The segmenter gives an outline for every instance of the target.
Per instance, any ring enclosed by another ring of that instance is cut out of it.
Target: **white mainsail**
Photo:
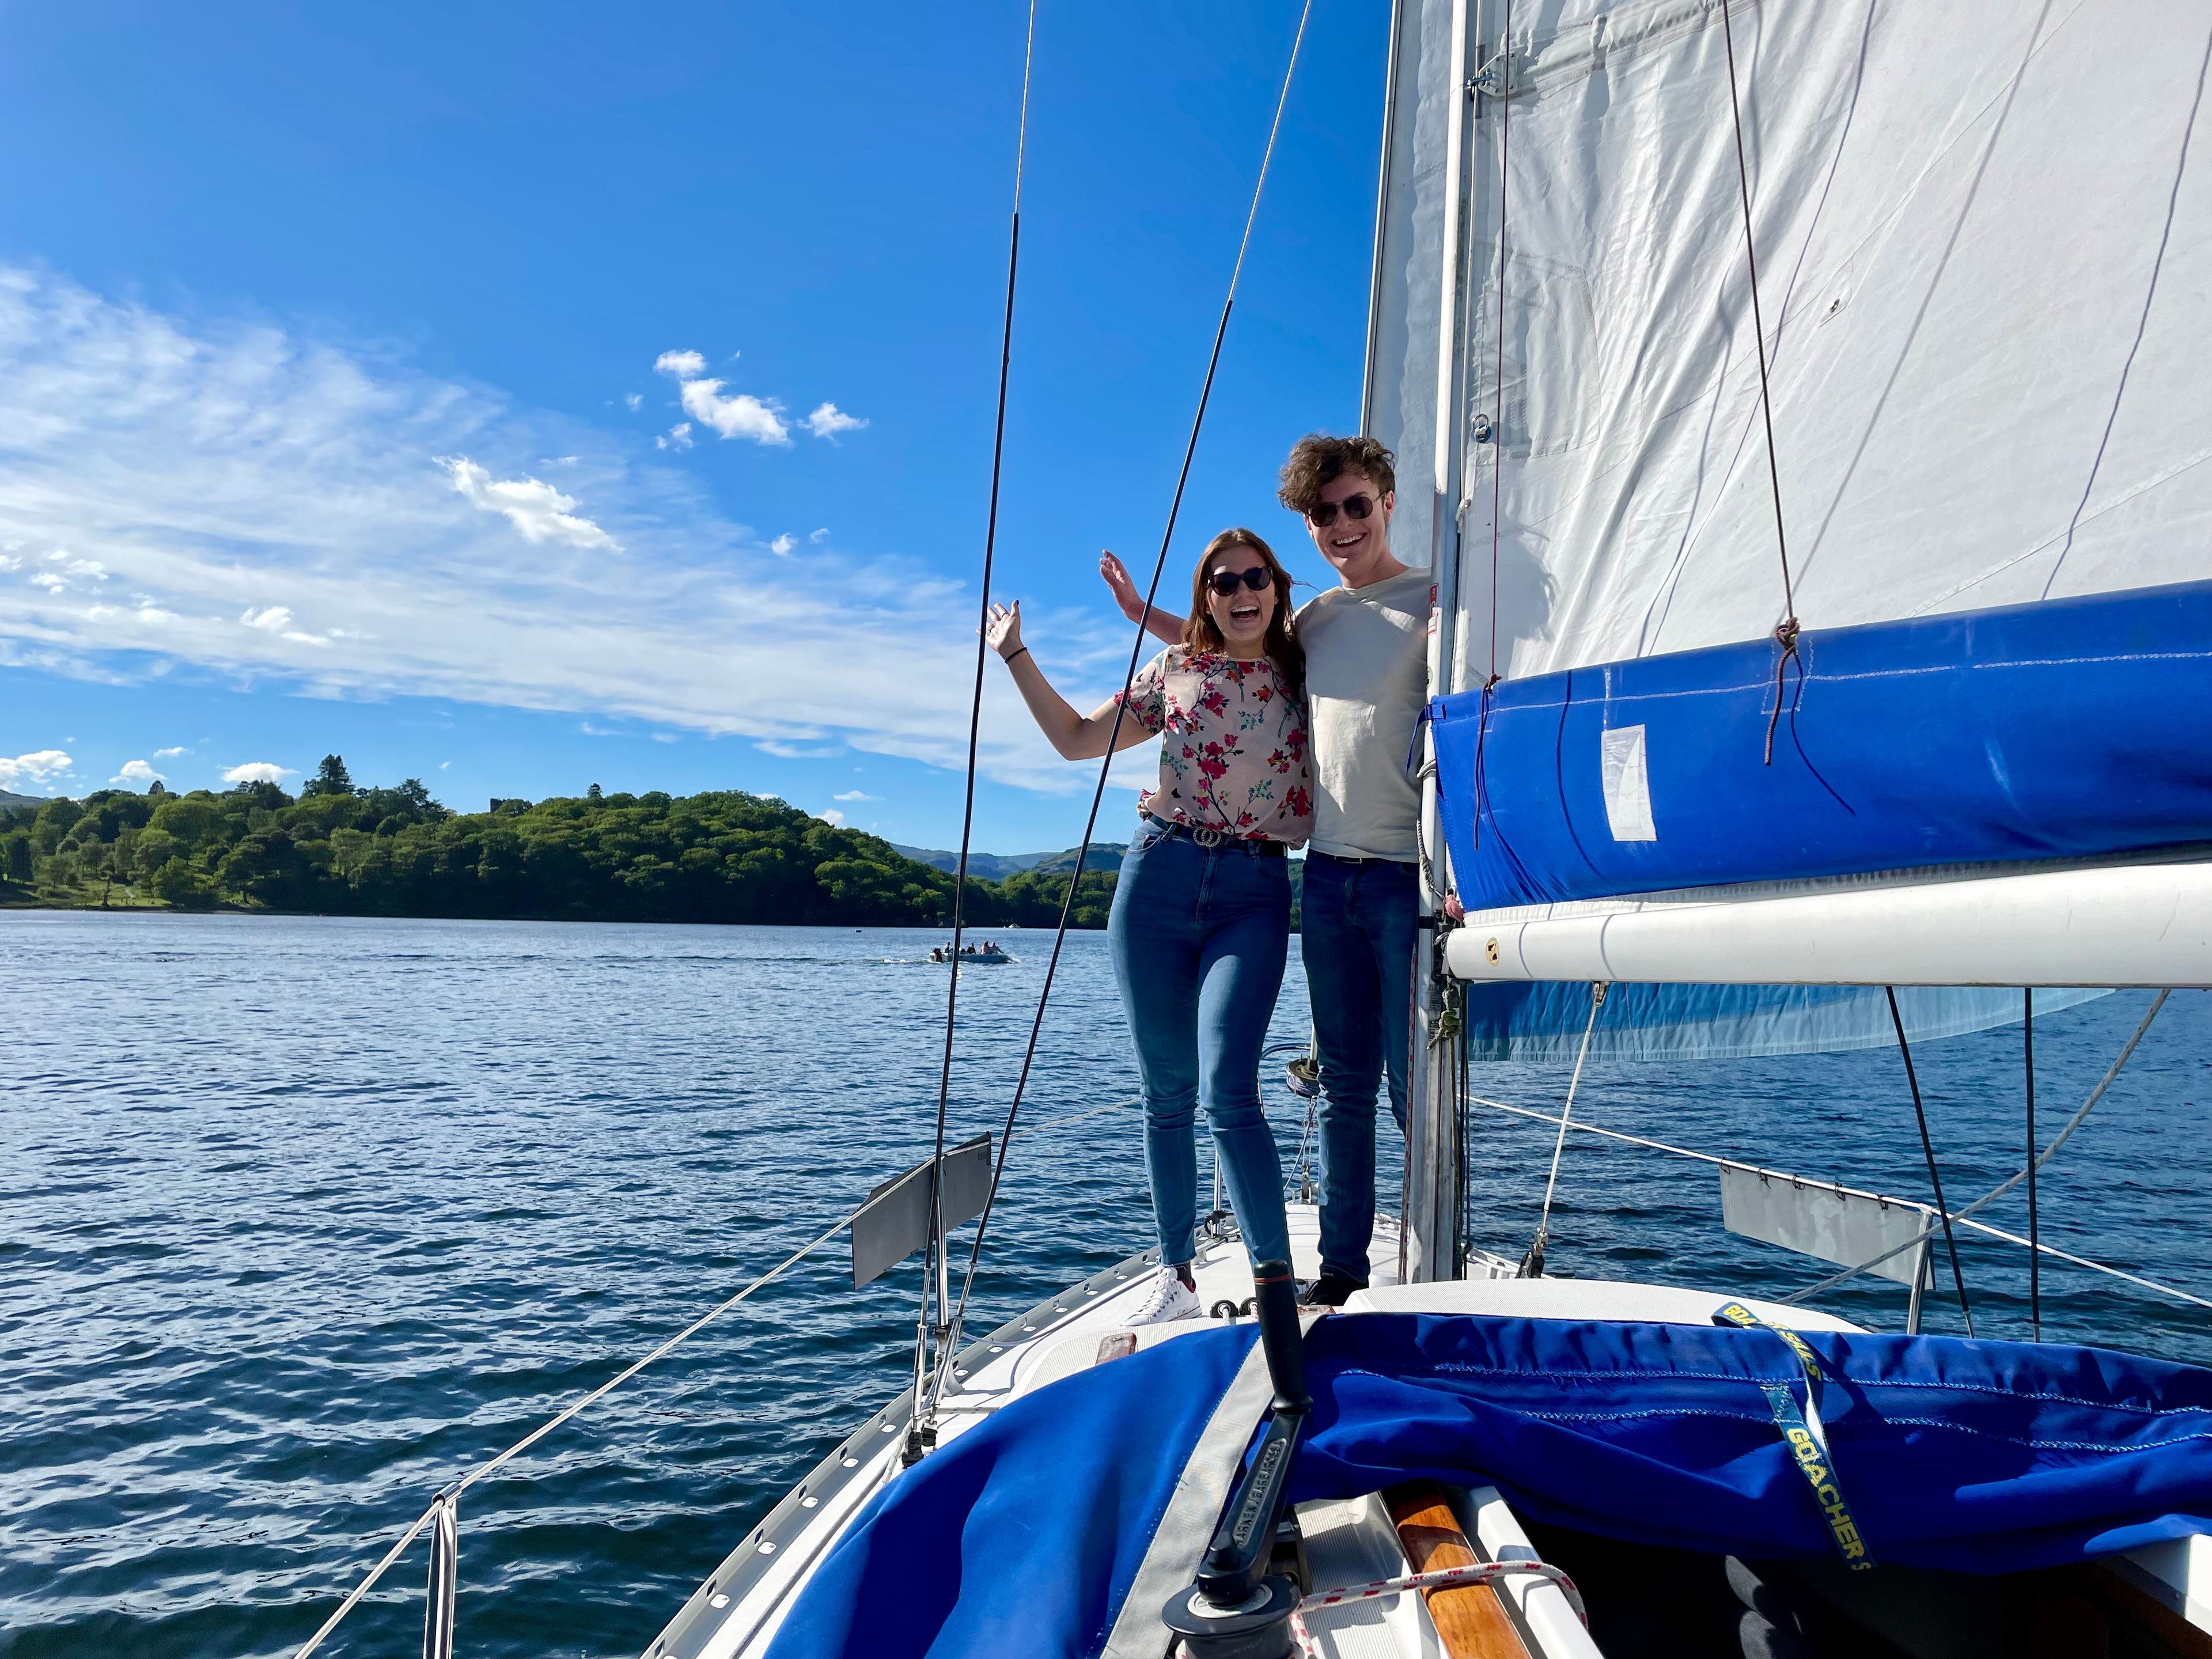
[[[2196,157],[2212,14],[2184,0],[1990,0],[1970,7],[1735,0],[1729,15],[1768,350],[1776,455],[1799,620],[1815,629],[2145,586],[2212,574],[2212,167]],[[1401,453],[1402,544],[1418,553],[1438,488],[1462,517],[1457,686],[1764,636],[1785,614],[1759,400],[1727,49],[1715,0],[1470,6],[1403,4],[1370,378],[1370,428]],[[1442,279],[1453,172],[1447,114],[1469,73],[1503,70],[1510,97],[1482,100],[1480,159],[1463,161],[1469,303],[1455,319]],[[1457,356],[1461,395],[1440,411],[1438,358]],[[1440,412],[1464,458],[1435,443]],[[1496,419],[1496,442],[1474,441],[1478,418]],[[1498,629],[1490,657],[1493,547]],[[1501,206],[1507,257],[1497,287]]]

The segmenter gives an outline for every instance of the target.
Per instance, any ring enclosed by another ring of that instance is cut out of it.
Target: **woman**
[[[1291,631],[1291,579],[1267,544],[1250,530],[1231,529],[1210,542],[1194,574],[1193,605],[1181,638],[1135,676],[1115,734],[1116,698],[1082,717],[1052,689],[1020,635],[1019,608],[992,607],[988,634],[1047,738],[1066,759],[1089,759],[1163,736],[1158,785],[1139,802],[1141,823],[1121,866],[1109,925],[1115,971],[1137,1050],[1146,1118],[1146,1156],[1163,1266],[1135,1324],[1183,1318],[1200,1310],[1191,1267],[1198,1210],[1194,1111],[1202,1099],[1231,1200],[1252,1262],[1290,1259],[1279,1168],[1257,1081],[1262,1048],[1285,969],[1291,898],[1286,850],[1307,839],[1312,821],[1302,653]]]

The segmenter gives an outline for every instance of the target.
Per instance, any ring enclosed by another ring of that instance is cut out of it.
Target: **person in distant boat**
[[[1291,890],[1285,852],[1306,840],[1313,821],[1302,653],[1292,629],[1290,578],[1267,544],[1250,530],[1230,529],[1211,540],[1194,572],[1192,611],[1173,643],[1134,676],[1115,735],[1116,698],[1082,716],[1052,689],[1021,636],[1019,607],[993,606],[987,634],[1047,738],[1066,759],[1088,759],[1161,738],[1158,782],[1138,804],[1141,821],[1121,865],[1108,927],[1115,969],[1135,1045],[1146,1115],[1146,1149],[1162,1267],[1135,1324],[1182,1318],[1200,1311],[1192,1269],[1199,1209],[1194,1113],[1203,1103],[1234,1210],[1253,1262],[1290,1259],[1279,1163],[1258,1088],[1259,1064],[1287,959]]]
[[[1309,434],[1295,446],[1279,477],[1279,500],[1300,515],[1318,551],[1340,580],[1297,611],[1293,626],[1307,661],[1306,693],[1313,745],[1314,828],[1304,871],[1301,941],[1321,1064],[1322,1276],[1305,1293],[1309,1303],[1337,1306],[1367,1281],[1375,1204],[1375,1110],[1378,1087],[1386,1075],[1392,1115],[1404,1132],[1410,1066],[1413,975],[1419,927],[1420,792],[1404,763],[1426,691],[1427,632],[1435,595],[1429,572],[1408,568],[1392,554],[1387,532],[1395,506],[1394,456],[1376,439]],[[1119,559],[1103,554],[1100,570],[1127,616],[1164,638],[1182,637],[1183,619],[1146,605]]]

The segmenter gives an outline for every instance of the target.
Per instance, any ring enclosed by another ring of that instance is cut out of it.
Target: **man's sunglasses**
[[[1334,524],[1339,516],[1340,505],[1345,514],[1356,520],[1365,520],[1374,510],[1375,497],[1363,493],[1348,496],[1340,502],[1318,502],[1307,511],[1306,517],[1316,527],[1325,528]]]
[[[1273,586],[1273,578],[1268,568],[1263,565],[1254,567],[1240,573],[1221,570],[1214,571],[1208,580],[1212,593],[1224,598],[1234,596],[1241,587],[1256,592]]]

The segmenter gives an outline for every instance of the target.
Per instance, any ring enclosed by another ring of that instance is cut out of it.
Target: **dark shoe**
[[[1335,1273],[1327,1273],[1311,1284],[1300,1299],[1305,1306],[1340,1308],[1352,1293],[1367,1288],[1364,1283]]]

